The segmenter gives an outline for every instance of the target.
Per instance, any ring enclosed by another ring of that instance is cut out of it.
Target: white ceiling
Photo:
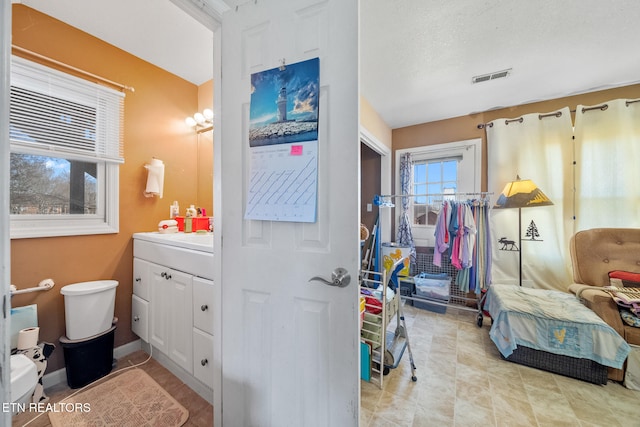
[[[634,0],[361,0],[361,92],[392,128],[431,121],[591,91],[595,89],[632,83],[640,80],[640,33],[637,28],[640,17],[640,2]],[[513,73],[507,78],[476,84],[471,83],[471,77],[510,68]]]
[[[20,3],[49,15],[111,44],[197,85],[213,79],[213,32],[194,19],[169,0],[110,0],[106,1],[82,0],[11,0],[15,3]]]
[[[640,82],[640,32],[636,29],[640,18],[640,1],[630,0],[361,0],[361,93],[391,128],[395,128],[600,89]],[[168,0],[112,0],[105,2],[82,0],[22,0],[18,2],[53,16],[196,84],[210,80],[212,75],[212,32]],[[471,77],[506,69],[513,69],[507,78],[476,84],[471,83]],[[195,3],[227,7],[219,0],[189,0]],[[225,0],[232,8],[239,0]]]

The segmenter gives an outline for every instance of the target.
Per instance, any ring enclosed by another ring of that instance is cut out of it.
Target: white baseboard
[[[43,376],[43,386],[45,391],[49,388],[67,381],[66,372],[65,367],[49,373]],[[139,339],[115,348],[114,349],[114,358],[118,359],[129,354],[142,349],[142,341]]]

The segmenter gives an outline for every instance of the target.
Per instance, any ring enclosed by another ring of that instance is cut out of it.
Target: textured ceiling
[[[640,80],[640,33],[636,29],[640,20],[640,3],[636,0],[406,0],[361,0],[361,92],[390,126],[394,128],[563,96],[609,86],[617,86]],[[471,85],[472,76],[509,69],[513,70],[508,78]]]
[[[640,32],[637,28],[640,17],[640,1],[631,0],[361,0],[361,93],[391,128],[395,128],[599,89],[638,82],[640,78]],[[196,84],[211,80],[213,57],[212,33],[168,0],[111,0],[102,2],[85,0],[14,0],[53,16]],[[471,77],[505,69],[513,69],[507,78],[471,85]],[[194,4],[205,2],[220,9],[221,0],[193,0]],[[249,0],[225,0],[226,6],[233,8]]]

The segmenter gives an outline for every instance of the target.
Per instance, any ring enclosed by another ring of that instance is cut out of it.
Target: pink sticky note
[[[291,148],[290,155],[295,156],[299,156],[303,154],[303,146],[301,145],[292,145]]]

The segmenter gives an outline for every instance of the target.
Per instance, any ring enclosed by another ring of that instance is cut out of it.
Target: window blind
[[[98,160],[120,163],[124,162],[123,145],[124,93],[61,72],[19,57],[12,56],[12,63],[10,97],[10,137],[12,150],[31,152],[40,152],[45,151],[50,155],[57,153],[66,157],[85,161]]]

